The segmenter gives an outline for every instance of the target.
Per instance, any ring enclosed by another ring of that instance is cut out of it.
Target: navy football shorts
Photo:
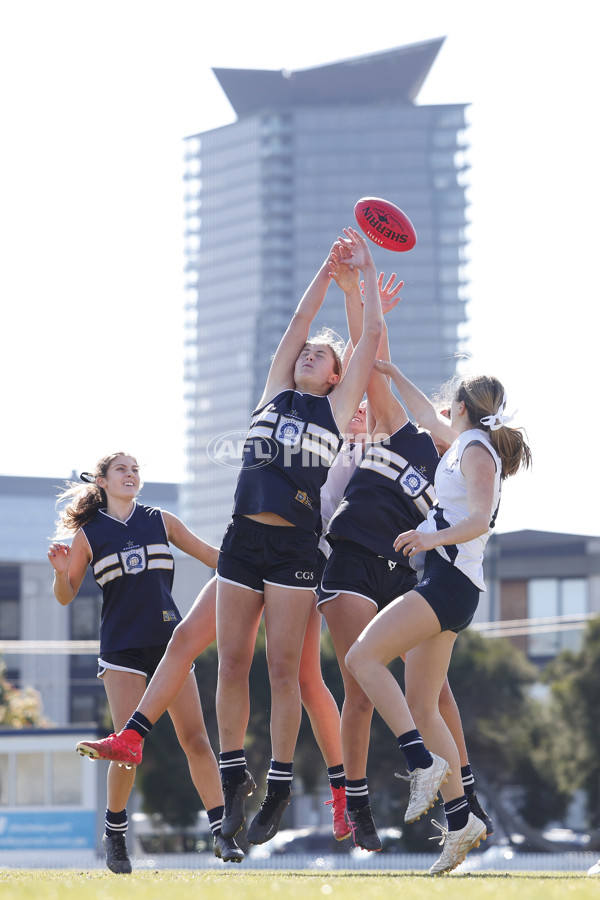
[[[336,539],[322,579],[322,589],[326,595],[322,600],[319,596],[318,606],[342,593],[347,593],[361,596],[372,603],[380,610],[414,587],[417,580],[415,572],[407,565],[406,561],[398,562],[391,561],[353,541]]]
[[[110,652],[103,652],[98,659],[98,668],[97,677],[101,679],[104,675],[107,669],[123,671],[141,675],[146,677],[148,681],[151,679],[167,649],[168,644],[162,644],[149,647],[124,649]],[[193,663],[190,672],[196,667]]]
[[[316,534],[293,526],[276,526],[262,523],[237,514],[227,528],[220,550],[217,568],[217,580],[247,588],[262,593],[266,584],[296,589],[309,589],[316,591],[318,580],[318,538]]]
[[[442,631],[453,631],[458,633],[468,627],[472,620],[479,602],[480,590],[465,574],[446,560],[435,549],[426,552],[423,576],[414,588],[430,605],[438,617]]]

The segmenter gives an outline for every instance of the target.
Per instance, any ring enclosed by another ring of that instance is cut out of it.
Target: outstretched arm
[[[392,392],[388,378],[372,369],[367,388],[368,405],[374,432],[390,434],[396,431],[409,420],[402,405]],[[358,342],[362,333],[363,317],[362,299],[355,291],[345,293],[347,321],[352,339]],[[400,299],[399,293],[403,285],[402,281],[396,284],[396,274],[392,274],[384,286],[384,273],[380,272],[377,283],[382,313],[384,315],[396,306]],[[377,352],[378,358],[389,359],[389,347],[386,323],[383,319],[381,336]]]
[[[407,378],[401,372],[398,367],[389,361],[381,360],[376,360],[374,366],[377,371],[387,376],[391,377],[407,408],[419,425],[430,432],[434,438],[449,444],[455,440],[457,433],[451,427],[448,419],[438,413],[431,401]]]
[[[382,315],[375,266],[367,243],[356,230],[349,228],[345,230],[346,239],[343,243],[350,251],[350,256],[339,259],[342,265],[357,267],[362,271],[365,285],[364,296],[365,296],[362,333],[354,348],[346,373],[340,384],[331,392],[331,401],[333,410],[340,429],[344,431],[363,397],[372,369],[381,334],[382,324]]]
[[[350,256],[350,250],[339,240],[333,247],[331,252],[329,270],[332,279],[343,292],[345,297],[346,311],[349,301],[359,306],[360,328],[355,331],[355,342],[352,338],[352,331],[349,324],[349,338],[346,342],[342,359],[342,378],[345,374],[355,346],[359,339],[362,328],[362,312],[360,282],[360,269],[351,264],[347,265],[342,264],[341,260]]]
[[[191,531],[187,527],[180,519],[170,512],[163,510],[162,513],[166,528],[169,541],[185,553],[199,560],[212,569],[216,569],[219,554],[219,550],[201,539]]]
[[[330,268],[330,255],[328,255],[304,294],[280,342],[272,362],[263,394],[258,406],[260,407],[280,391],[294,386],[294,367],[297,359],[308,338],[313,321],[320,309],[331,281]]]
[[[376,423],[376,431],[381,434],[386,434],[390,435],[396,432],[408,422],[408,416],[404,407],[392,390],[389,377],[377,370],[374,365],[367,389],[367,396],[369,405]],[[383,331],[378,353],[384,360],[389,360],[390,355],[389,348],[387,328],[384,321]]]

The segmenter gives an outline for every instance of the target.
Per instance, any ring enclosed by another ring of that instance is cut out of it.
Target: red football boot
[[[346,802],[345,787],[336,788],[331,785],[332,800],[326,801],[326,805],[332,805],[333,822],[332,827],[333,833],[336,840],[340,841],[350,836],[351,832],[351,828],[346,821],[345,816]]]
[[[82,756],[86,756],[92,759],[100,759],[119,763],[127,768],[131,768],[140,764],[142,760],[142,736],[132,729],[125,729],[118,734],[111,734],[107,738],[96,741],[82,741],[77,743],[76,749]]]

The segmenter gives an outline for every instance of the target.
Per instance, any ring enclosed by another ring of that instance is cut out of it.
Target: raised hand
[[[340,242],[336,242],[332,247],[329,258],[329,273],[332,278],[344,293],[349,293],[358,287],[360,272],[359,268],[352,265],[341,265],[341,259],[349,257],[352,254],[348,247]]]
[[[341,265],[358,267],[362,270],[374,266],[373,261],[369,247],[365,239],[354,229],[349,227],[344,229],[345,238],[339,238],[336,243],[350,251],[349,255],[345,254],[340,256],[339,261]]]
[[[378,286],[382,309],[384,315],[396,306],[400,299],[399,293],[404,285],[404,281],[400,281],[395,287],[394,283],[397,275],[393,272],[384,288],[383,285],[384,273],[380,272],[378,279]],[[362,293],[364,290],[364,282],[361,281],[360,287]]]
[[[57,572],[62,573],[68,571],[70,563],[70,548],[67,544],[59,542],[53,542],[50,546],[48,552],[48,558],[52,566]]]

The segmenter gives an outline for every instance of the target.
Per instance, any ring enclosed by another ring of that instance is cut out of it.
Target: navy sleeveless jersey
[[[239,475],[234,498],[233,515],[273,512],[298,527],[314,532],[320,530],[320,491],[327,477],[328,472],[342,444],[342,439],[332,411],[329,398],[287,389],[276,395],[272,401],[253,413],[244,448],[243,464]]]
[[[408,559],[394,550],[393,542],[400,533],[417,527],[426,517],[436,498],[432,485],[439,458],[435,445],[429,433],[418,430],[410,421],[384,441],[368,444],[360,465],[350,480],[340,504],[329,523],[328,533],[332,536],[338,535],[362,545],[377,554],[402,565],[410,566]]]
[[[100,633],[100,654],[130,648],[149,647],[168,643],[175,627],[182,619],[171,594],[174,572],[174,561],[170,549],[161,510],[136,503],[130,517],[124,522],[109,516],[105,510],[98,511],[92,520],[81,528],[88,541],[92,554],[92,566],[94,577],[103,594]]]

